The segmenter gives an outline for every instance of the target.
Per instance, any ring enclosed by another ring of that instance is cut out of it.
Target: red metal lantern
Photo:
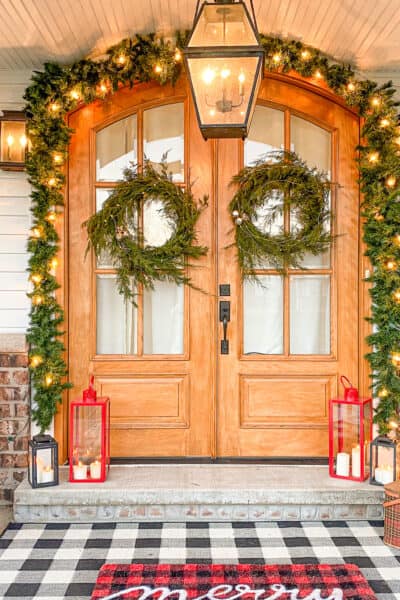
[[[90,380],[89,388],[84,390],[82,399],[72,401],[70,405],[70,415],[69,478],[70,482],[105,482],[110,462],[110,403],[108,397],[98,398],[93,386],[94,380],[93,375]]]
[[[369,463],[370,455],[369,448],[372,438],[372,425],[373,407],[371,398],[359,398],[357,390],[350,383],[350,387],[344,386],[344,381],[350,382],[342,376],[341,380],[345,389],[345,397],[330,399],[329,410],[329,475],[333,477],[362,482],[369,477],[370,467]]]

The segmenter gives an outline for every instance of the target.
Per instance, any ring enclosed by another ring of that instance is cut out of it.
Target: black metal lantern
[[[372,441],[370,448],[370,483],[374,485],[383,485],[391,483],[400,477],[400,462],[398,454],[400,449],[400,445],[397,441],[386,436],[379,436]]]
[[[204,138],[243,138],[247,136],[260,84],[263,76],[264,62],[264,51],[259,39],[253,6],[251,0],[252,19],[245,4],[242,0],[235,1],[215,0],[215,2],[204,2],[196,12],[193,27],[184,54],[185,64],[189,77],[200,129]]]
[[[29,455],[28,478],[30,485],[34,488],[46,487],[58,485],[59,481],[58,462],[58,444],[52,436],[40,434],[33,437],[29,442]]]
[[[13,111],[4,111],[2,114],[0,111],[0,169],[7,170],[12,170],[16,171],[24,169],[25,165],[26,152],[28,144],[28,140],[26,134],[26,119],[23,112]]]

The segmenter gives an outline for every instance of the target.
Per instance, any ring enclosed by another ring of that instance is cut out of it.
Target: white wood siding
[[[25,333],[28,324],[29,300],[26,295],[28,288],[27,264],[28,258],[26,247],[31,218],[30,211],[30,186],[25,173],[15,173],[0,170],[0,334],[9,333]]]

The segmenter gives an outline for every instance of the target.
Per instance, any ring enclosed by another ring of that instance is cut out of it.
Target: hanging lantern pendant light
[[[247,136],[264,68],[264,51],[259,40],[252,1],[252,19],[243,0],[232,1],[216,0],[213,2],[203,2],[194,19],[194,23],[184,54],[186,67],[189,77],[199,125],[204,138],[243,138]]]

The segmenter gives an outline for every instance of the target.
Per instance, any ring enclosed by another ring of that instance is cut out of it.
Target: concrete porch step
[[[44,522],[164,521],[168,522],[187,521],[242,521],[370,519],[381,519],[383,515],[382,505],[383,489],[366,483],[358,483],[329,478],[327,466],[292,466],[239,464],[235,465],[213,464],[137,464],[124,466],[112,466],[106,482],[97,484],[73,484],[68,482],[68,468],[60,468],[61,481],[59,486],[33,490],[25,479],[15,491],[14,504],[14,521],[27,523]]]

